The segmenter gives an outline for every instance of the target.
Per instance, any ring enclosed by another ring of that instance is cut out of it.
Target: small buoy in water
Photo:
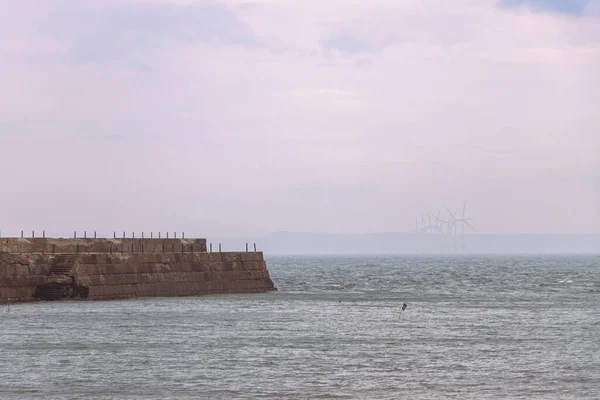
[[[407,306],[407,305],[408,304],[404,303],[403,302],[402,311],[406,310]]]

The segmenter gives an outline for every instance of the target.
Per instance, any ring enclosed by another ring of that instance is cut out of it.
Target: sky
[[[466,215],[478,233],[599,233],[600,227],[600,0],[302,0],[51,0],[5,0],[0,11],[0,229],[4,237],[44,229],[49,235],[78,230],[106,232],[178,231],[194,237],[264,235],[279,231],[354,233],[410,231],[421,213],[460,209],[467,199]]]

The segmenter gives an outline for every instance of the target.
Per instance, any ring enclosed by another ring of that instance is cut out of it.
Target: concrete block
[[[98,269],[97,265],[91,264],[79,264],[75,269],[75,273],[79,275],[97,275],[98,273]]]
[[[106,286],[105,294],[109,294],[107,295],[111,297],[118,296],[124,294],[124,290],[122,285],[110,285]]]
[[[5,270],[5,276],[8,277],[12,277],[17,276],[17,268],[21,267],[20,266],[20,264],[7,264]]]
[[[13,273],[13,276],[24,276],[29,275],[29,269],[28,265],[26,265],[16,264],[15,266],[14,264],[11,272]]]
[[[16,297],[17,297],[21,299],[28,299],[33,298],[33,294],[35,289],[35,286],[30,286],[26,287],[20,287],[16,288],[15,298]]]
[[[98,264],[98,255],[96,254],[84,254],[79,256],[79,262],[85,264]]]
[[[193,270],[193,266],[192,262],[188,261],[177,264],[172,264],[171,267],[171,271],[176,272],[190,272]]]
[[[212,263],[218,262],[218,263],[222,262],[222,253],[214,252],[212,253],[208,253],[209,255],[209,261]]]
[[[211,253],[195,253],[195,258],[197,261],[202,263],[206,263],[210,262]]]
[[[255,261],[256,255],[255,257],[255,253],[249,252],[242,252],[241,254],[240,252],[241,261],[245,262],[250,261]]]
[[[135,269],[132,269],[131,273],[136,272],[140,274],[146,274],[153,273],[154,271],[154,265],[149,263],[144,263],[140,264],[135,264]]]
[[[260,268],[260,266],[258,262],[256,261],[244,261],[242,265],[242,268],[245,270],[256,270]]]
[[[125,294],[129,296],[127,297],[134,297],[137,293],[137,288],[135,284],[128,284],[122,286],[123,292]]]
[[[122,273],[118,267],[117,265],[111,264],[107,264],[105,265],[104,266],[104,274],[110,275],[113,274]]]
[[[136,282],[134,283],[147,283],[154,282],[155,280],[153,274],[147,273],[139,273],[135,274],[131,274],[135,276]]]
[[[168,252],[170,253],[165,253],[160,257],[163,263],[174,263],[175,261],[175,254]]]
[[[47,264],[46,265],[42,265],[35,263],[37,264],[31,265],[29,267],[29,274],[32,275],[46,275],[50,274],[51,266]]]
[[[160,282],[156,283],[156,293],[163,296],[169,294],[173,290],[175,285],[177,284],[171,284],[164,282]]]
[[[224,269],[224,267],[223,262],[211,262],[211,271],[223,271]]]
[[[152,296],[156,295],[156,283],[141,283],[136,285],[137,289],[137,294],[141,296]]]
[[[231,261],[232,262],[238,262],[242,261],[242,257],[241,257],[240,253],[236,252],[225,252],[227,253],[222,253],[222,260],[225,262]]]
[[[186,273],[184,280],[190,282],[188,281],[199,282],[204,281],[204,273],[200,272],[189,272],[191,273]]]
[[[108,274],[110,275],[105,275],[100,277],[103,282],[101,283],[104,285],[110,286],[114,285],[118,285],[122,284],[123,277],[126,275],[122,274]]]
[[[192,272],[204,272],[204,265],[200,263],[196,262],[194,263],[193,263],[191,267]]]
[[[32,278],[28,275],[23,275],[19,276],[15,276],[7,277],[2,281],[2,286],[13,287],[19,287],[36,286],[37,280],[38,279]]]
[[[125,274],[126,278],[124,281],[125,284],[133,285],[139,283],[140,283],[140,275],[138,274]]]
[[[102,286],[91,286],[89,287],[88,298],[94,299],[95,298],[104,296],[104,287]]]
[[[158,273],[166,273],[171,272],[172,268],[170,264],[156,263],[149,263],[151,264],[147,264],[151,267],[151,272]],[[175,266],[178,264],[174,264]]]
[[[233,271],[234,269],[234,265],[233,261],[224,261],[222,264],[222,270],[225,271]]]

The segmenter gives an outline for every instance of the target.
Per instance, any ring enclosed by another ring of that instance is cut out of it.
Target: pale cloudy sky
[[[600,232],[600,0],[191,0],[4,0],[0,9],[0,229],[4,235],[16,235],[22,229],[57,233],[75,230],[184,231],[190,236],[263,235],[279,230],[360,233],[413,230],[416,215],[449,207],[456,210],[468,199],[467,213],[480,233],[562,233]]]

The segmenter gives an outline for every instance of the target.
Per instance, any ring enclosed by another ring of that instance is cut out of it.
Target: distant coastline
[[[312,254],[316,255],[351,254],[488,254],[600,254],[600,233],[588,234],[469,234],[453,236],[446,235],[398,232],[363,234],[342,234],[299,232],[278,232],[267,236],[258,237],[218,238],[212,243],[220,243],[227,248],[240,248],[246,243],[256,243],[259,248],[267,254],[292,254],[297,255]]]

